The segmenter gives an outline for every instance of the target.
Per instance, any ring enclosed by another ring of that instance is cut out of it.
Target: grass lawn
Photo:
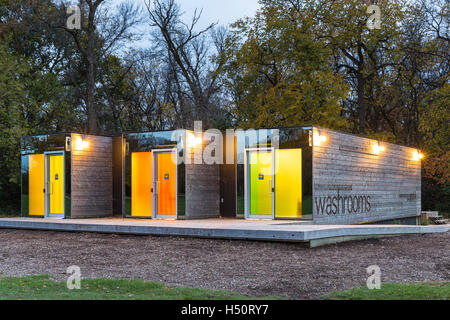
[[[256,298],[240,296],[232,292],[194,288],[172,288],[160,283],[150,282],[134,279],[81,279],[81,290],[71,290],[67,289],[66,282],[58,282],[50,280],[50,276],[45,275],[16,278],[0,278],[0,300],[52,300],[56,299],[61,300],[83,300],[87,299],[92,300],[226,300],[230,299],[249,300],[258,299]],[[268,297],[262,299],[278,299],[275,297]]]
[[[382,284],[380,290],[369,290],[366,286],[341,292],[333,292],[323,297],[326,299],[349,300],[450,300],[450,282],[439,283],[437,282],[432,283],[412,283],[408,284],[398,283],[390,283]]]

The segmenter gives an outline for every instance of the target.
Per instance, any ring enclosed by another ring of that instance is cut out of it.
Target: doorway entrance
[[[245,214],[246,218],[269,219],[274,219],[274,167],[275,161],[273,148],[258,148],[256,149],[246,149],[245,164],[245,170],[244,174],[245,178]]]
[[[153,150],[150,152],[140,152],[132,153],[131,160],[131,217],[140,218],[177,219],[177,163],[178,159],[177,149],[163,149],[159,150]]]
[[[298,219],[302,217],[302,148],[290,149],[255,148],[245,150],[244,177],[244,196],[245,218],[250,219]]]
[[[153,150],[153,196],[154,218],[173,219],[177,219],[177,149],[168,149],[166,150]]]
[[[64,218],[65,209],[65,175],[64,152],[46,152],[45,155],[44,191],[45,207],[45,217],[50,218]]]

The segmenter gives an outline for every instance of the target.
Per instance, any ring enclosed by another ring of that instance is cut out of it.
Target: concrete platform
[[[114,218],[66,220],[54,219],[20,218],[1,218],[0,223],[0,228],[17,229],[64,231],[73,232],[89,232],[123,234],[165,236],[183,236],[208,238],[274,241],[303,242],[312,247],[345,241],[392,236],[434,233],[444,233],[450,231],[450,225],[434,226],[386,225],[314,225],[308,222],[294,221],[279,221],[228,219],[186,220],[141,220]]]

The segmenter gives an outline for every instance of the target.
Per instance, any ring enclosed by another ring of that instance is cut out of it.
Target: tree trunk
[[[366,129],[366,115],[367,113],[365,101],[365,79],[362,73],[364,71],[360,70],[359,69],[357,76],[357,92],[358,108],[359,130],[360,133],[364,133]]]
[[[87,73],[86,92],[87,96],[86,99],[86,103],[88,122],[88,134],[98,134],[98,124],[97,113],[95,107],[95,53],[94,42],[95,32],[94,23],[95,11],[96,7],[94,8],[91,7],[89,11],[88,30],[88,43],[86,55],[87,65],[88,63]]]
[[[88,134],[98,134],[97,115],[95,108],[94,93],[95,82],[94,65],[92,61],[88,61],[87,84],[87,93],[86,103],[88,122]]]

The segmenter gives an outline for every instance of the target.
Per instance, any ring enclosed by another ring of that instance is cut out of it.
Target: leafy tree
[[[282,1],[261,1],[262,7],[256,14],[255,18],[248,18],[240,20],[233,25],[232,36],[228,38],[227,51],[228,62],[226,68],[228,79],[228,87],[233,100],[233,112],[238,123],[244,126],[267,127],[296,125],[312,123],[334,128],[345,127],[347,122],[341,116],[341,104],[347,95],[348,89],[340,76],[333,73],[331,67],[331,53],[326,47],[324,41],[315,36],[316,22],[314,18],[315,14],[310,6],[304,10],[298,10]]]
[[[396,43],[400,34],[398,24],[403,20],[403,2],[398,0],[381,0],[376,3],[381,8],[381,24],[380,29],[369,29],[367,23],[369,16],[366,12],[371,1],[351,0],[336,1],[330,0],[317,0],[316,5],[318,9],[317,19],[322,22],[319,27],[320,37],[324,38],[328,47],[332,50],[334,57],[333,67],[338,73],[343,75],[351,88],[351,94],[345,102],[346,115],[352,120],[354,131],[360,133],[386,131],[384,119],[392,116],[393,111],[383,107],[384,100],[379,96],[383,93],[383,88],[387,86],[392,79],[388,78],[391,69],[395,67],[397,51]]]
[[[18,196],[20,189],[20,160],[17,150],[20,150],[20,137],[24,132],[21,126],[21,107],[25,94],[24,86],[22,80],[28,71],[28,65],[16,57],[11,54],[11,50],[3,42],[0,46],[0,150],[0,180],[0,201],[3,207],[7,206],[15,200],[18,205]],[[11,199],[11,195],[15,195],[17,199]]]
[[[0,180],[0,200],[5,207],[11,204],[17,207],[20,191],[20,135],[42,132],[63,130],[63,119],[67,119],[71,115],[70,108],[62,112],[58,101],[63,89],[58,73],[58,64],[60,60],[60,54],[55,45],[58,41],[58,36],[50,32],[36,15],[36,4],[52,5],[48,0],[39,4],[28,1],[17,1],[3,0],[0,7],[0,152],[1,156],[0,169],[2,173]]]

